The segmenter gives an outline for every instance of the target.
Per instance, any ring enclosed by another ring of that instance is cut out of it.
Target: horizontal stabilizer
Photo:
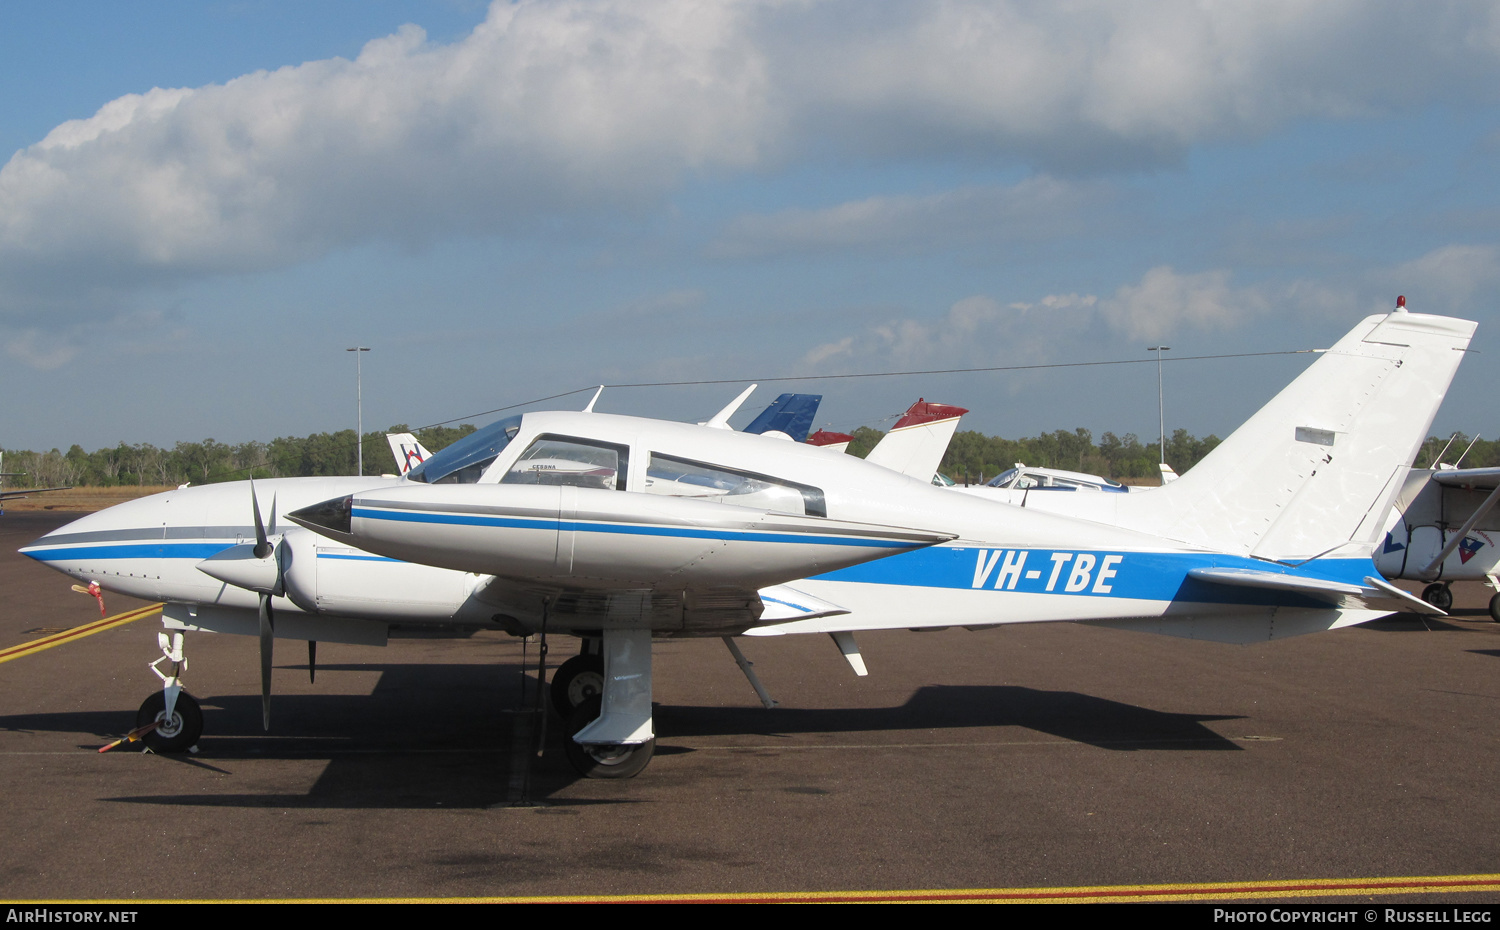
[[[1378,610],[1392,610],[1440,615],[1447,614],[1422,600],[1382,580],[1366,576],[1362,585],[1313,577],[1247,569],[1217,568],[1198,568],[1188,571],[1189,578],[1207,583],[1281,591],[1303,595],[1335,605]]]
[[[1245,569],[1213,568],[1189,569],[1188,576],[1196,580],[1218,584],[1293,592],[1320,598],[1336,603],[1345,597],[1372,594],[1366,587],[1328,580]]]
[[[1367,584],[1377,588],[1407,605],[1405,609],[1409,612],[1438,616],[1447,616],[1447,612],[1414,595],[1401,589],[1378,577],[1369,576],[1364,579]]]

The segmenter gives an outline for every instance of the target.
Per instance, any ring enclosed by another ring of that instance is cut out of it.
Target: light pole
[[[357,367],[357,429],[358,469],[357,474],[362,477],[363,473],[362,442],[363,435],[362,424],[362,353],[370,351],[369,347],[357,346],[345,349],[346,351],[356,353]]]
[[[1162,372],[1162,352],[1170,350],[1170,346],[1159,345],[1148,347],[1147,352],[1153,352],[1157,353],[1158,369],[1159,418],[1160,436],[1160,462],[1165,465],[1165,444],[1164,411]]]

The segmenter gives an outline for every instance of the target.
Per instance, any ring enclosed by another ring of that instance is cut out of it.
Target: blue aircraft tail
[[[804,442],[808,435],[823,395],[784,393],[777,398],[742,431],[759,434],[774,430],[787,434],[795,441]]]

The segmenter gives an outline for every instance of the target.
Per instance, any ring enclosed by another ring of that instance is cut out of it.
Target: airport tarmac
[[[277,642],[271,734],[261,732],[256,642],[249,637],[190,635],[186,684],[205,706],[206,730],[196,754],[173,757],[97,748],[131,728],[138,704],[160,684],[146,665],[159,655],[155,616],[0,664],[0,898],[411,897],[722,893],[1088,886],[1500,873],[1496,716],[1500,709],[1500,627],[1487,618],[1487,588],[1458,585],[1454,618],[1424,622],[1413,616],[1265,645],[1234,647],[1064,624],[990,630],[860,635],[870,677],[856,679],[827,637],[742,638],[743,649],[781,707],[765,711],[718,639],[665,641],[656,644],[657,755],[640,778],[620,782],[577,779],[563,758],[555,717],[527,782],[523,733],[535,716],[514,713],[535,647],[499,633],[394,635],[386,649],[321,644],[316,683],[310,685],[301,642]],[[61,575],[16,554],[15,549],[76,515],[12,513],[0,517],[0,650],[99,619],[98,606]],[[1500,901],[1495,892],[1401,896],[1402,901]],[[550,667],[569,657],[577,641],[554,636]],[[142,603],[106,595],[111,616]]]

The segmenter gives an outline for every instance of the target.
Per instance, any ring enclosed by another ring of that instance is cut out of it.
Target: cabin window
[[[531,484],[551,486],[570,486],[624,491],[626,481],[628,458],[628,446],[568,437],[544,435],[534,441],[502,479],[501,484]]]
[[[645,486],[645,492],[667,496],[686,497],[787,513],[827,516],[826,502],[821,489],[769,476],[676,457],[653,453],[650,457]]]
[[[436,453],[408,474],[410,480],[428,483],[462,484],[477,483],[483,474],[516,435],[521,423],[521,416],[515,416],[496,422],[465,437]]]

